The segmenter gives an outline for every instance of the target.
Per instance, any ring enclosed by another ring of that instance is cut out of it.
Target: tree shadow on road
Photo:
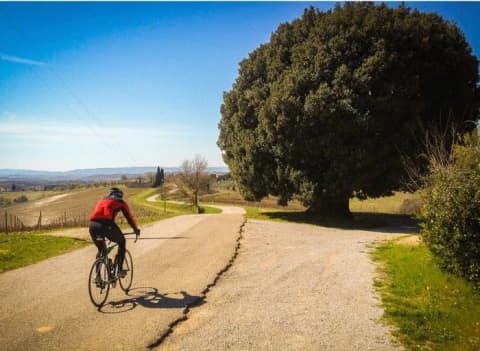
[[[306,212],[288,211],[283,212],[263,212],[262,215],[266,216],[273,220],[309,224],[342,229],[376,231],[381,232],[404,233],[417,233],[420,227],[417,219],[412,216],[407,215],[380,213],[353,212],[350,218],[326,218]]]
[[[102,306],[98,311],[105,313],[119,313],[129,311],[139,306],[147,308],[174,309],[182,309],[187,307],[192,308],[200,306],[204,303],[203,297],[199,296],[191,295],[184,291],[176,293],[160,293],[157,288],[149,287],[139,287],[130,290],[127,295],[129,297],[120,300],[112,301],[106,305]]]

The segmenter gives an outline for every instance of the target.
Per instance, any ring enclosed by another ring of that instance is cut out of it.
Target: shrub
[[[423,203],[420,216],[422,220],[422,234],[426,243],[437,258],[444,269],[460,275],[473,282],[480,288],[480,144],[478,134],[466,135],[463,145],[455,145],[452,152],[451,162],[444,163],[430,162],[430,172],[426,179],[426,186],[422,193]]]
[[[23,196],[20,196],[14,199],[13,201],[16,203],[23,203],[28,201],[28,199],[25,195],[21,195]]]
[[[0,206],[7,206],[11,204],[11,200],[7,198],[1,197],[0,198]]]
[[[399,209],[399,213],[409,215],[418,215],[421,207],[421,199],[417,198],[408,198],[403,200],[401,205]]]

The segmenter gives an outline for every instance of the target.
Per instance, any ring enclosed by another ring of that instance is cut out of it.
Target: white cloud
[[[26,65],[41,66],[48,66],[48,64],[44,62],[29,59],[20,57],[19,56],[11,55],[1,52],[0,53],[0,60],[12,62]]]
[[[89,141],[102,139],[117,140],[127,140],[132,139],[145,141],[156,138],[183,137],[190,136],[192,132],[187,129],[174,128],[162,128],[162,129],[142,127],[129,127],[117,126],[105,128],[101,128],[70,123],[32,121],[26,122],[17,122],[16,120],[8,119],[5,121],[0,121],[0,134],[3,138],[7,136],[35,141],[68,141],[72,142],[79,141]]]

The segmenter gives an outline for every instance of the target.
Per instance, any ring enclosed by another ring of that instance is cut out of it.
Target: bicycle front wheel
[[[102,259],[97,259],[92,266],[89,276],[89,283],[88,285],[89,295],[92,302],[96,307],[102,307],[106,300],[107,300],[110,287],[109,280],[109,275],[108,268],[105,263]]]
[[[125,256],[123,266],[124,270],[126,270],[126,275],[123,277],[119,277],[119,281],[121,289],[125,292],[128,293],[133,281],[133,262],[132,257],[129,251],[127,250],[126,249]]]

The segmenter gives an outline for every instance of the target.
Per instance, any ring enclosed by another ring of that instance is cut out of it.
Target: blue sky
[[[300,17],[304,8],[312,4],[323,10],[335,5],[329,2],[244,2],[224,3],[220,2],[128,3],[0,3],[0,168],[15,168],[47,170],[66,170],[82,168],[127,166],[177,166],[185,159],[191,159],[197,153],[205,157],[211,166],[222,166],[221,152],[216,145],[223,92],[230,89],[238,73],[238,63],[260,44],[266,42],[280,23]],[[436,11],[447,19],[455,21],[464,32],[476,55],[480,56],[480,3],[411,2],[407,5],[426,11]]]

